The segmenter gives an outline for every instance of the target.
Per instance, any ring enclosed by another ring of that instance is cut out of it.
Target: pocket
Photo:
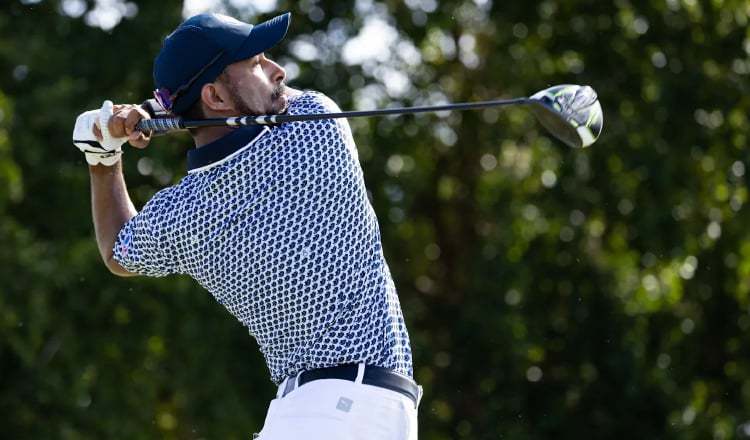
[[[345,422],[345,415],[339,411],[336,411],[336,403],[329,397],[327,398],[309,394],[297,393],[293,392],[280,400],[271,417],[275,420],[296,420],[300,423],[305,423],[305,420],[335,420],[341,422]]]
[[[352,440],[405,440],[409,438],[409,433],[411,429],[409,407],[414,405],[406,405],[404,401],[386,396],[378,395],[373,396],[361,395],[352,404],[352,417],[349,436]]]
[[[284,405],[272,413],[258,440],[295,440],[299,439],[310,440],[354,440],[346,434],[349,421],[324,406],[312,406],[298,402],[292,402],[288,405],[284,401]]]

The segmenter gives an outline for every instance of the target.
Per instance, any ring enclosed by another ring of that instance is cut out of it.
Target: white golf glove
[[[121,147],[128,139],[128,137],[121,137],[115,138],[111,136],[108,127],[109,120],[113,114],[113,103],[108,100],[103,102],[101,109],[89,111],[83,113],[79,115],[76,121],[73,134],[73,142],[75,146],[85,154],[86,160],[90,165],[96,165],[101,164],[107,166],[111,166],[118,162],[122,153]],[[98,126],[102,135],[102,140],[100,141],[95,137],[93,129],[95,124]]]

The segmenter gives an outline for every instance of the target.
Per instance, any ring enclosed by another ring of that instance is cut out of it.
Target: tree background
[[[750,243],[747,180],[750,52],[749,3],[743,0],[653,0],[504,2],[496,0],[214,1],[206,4],[254,23],[286,9],[294,14],[289,37],[269,54],[287,68],[292,86],[322,90],[346,109],[524,96],[558,83],[591,84],[599,93],[605,116],[604,135],[591,149],[574,150],[546,137],[538,124],[522,108],[351,121],[413,343],[416,379],[426,388],[419,416],[421,439],[568,439],[591,438],[732,439],[750,435]],[[5,439],[137,439],[246,438],[260,429],[273,388],[252,337],[188,277],[117,279],[100,262],[93,235],[86,165],[69,140],[76,115],[110,98],[117,102],[139,102],[151,95],[151,63],[164,37],[189,13],[201,10],[198,2],[97,0],[5,0],[0,7],[0,421]],[[126,150],[124,161],[132,198],[140,208],[155,191],[183,176],[189,136],[158,137],[146,151]]]

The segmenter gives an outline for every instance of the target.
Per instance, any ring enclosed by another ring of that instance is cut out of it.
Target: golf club
[[[577,148],[587,147],[597,140],[603,128],[603,113],[596,93],[590,86],[568,85],[558,85],[540,91],[529,97],[509,99],[413,107],[330,113],[289,115],[285,114],[187,120],[177,117],[156,118],[140,121],[137,127],[142,131],[151,131],[163,133],[175,130],[213,126],[228,126],[273,125],[291,122],[327,119],[393,115],[477,109],[515,105],[526,105],[550,134],[570,147]]]

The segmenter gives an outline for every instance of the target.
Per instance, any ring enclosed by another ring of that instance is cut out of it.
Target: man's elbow
[[[113,256],[109,256],[105,261],[106,266],[112,274],[122,277],[130,277],[138,275],[123,268],[116,260],[114,260]]]

